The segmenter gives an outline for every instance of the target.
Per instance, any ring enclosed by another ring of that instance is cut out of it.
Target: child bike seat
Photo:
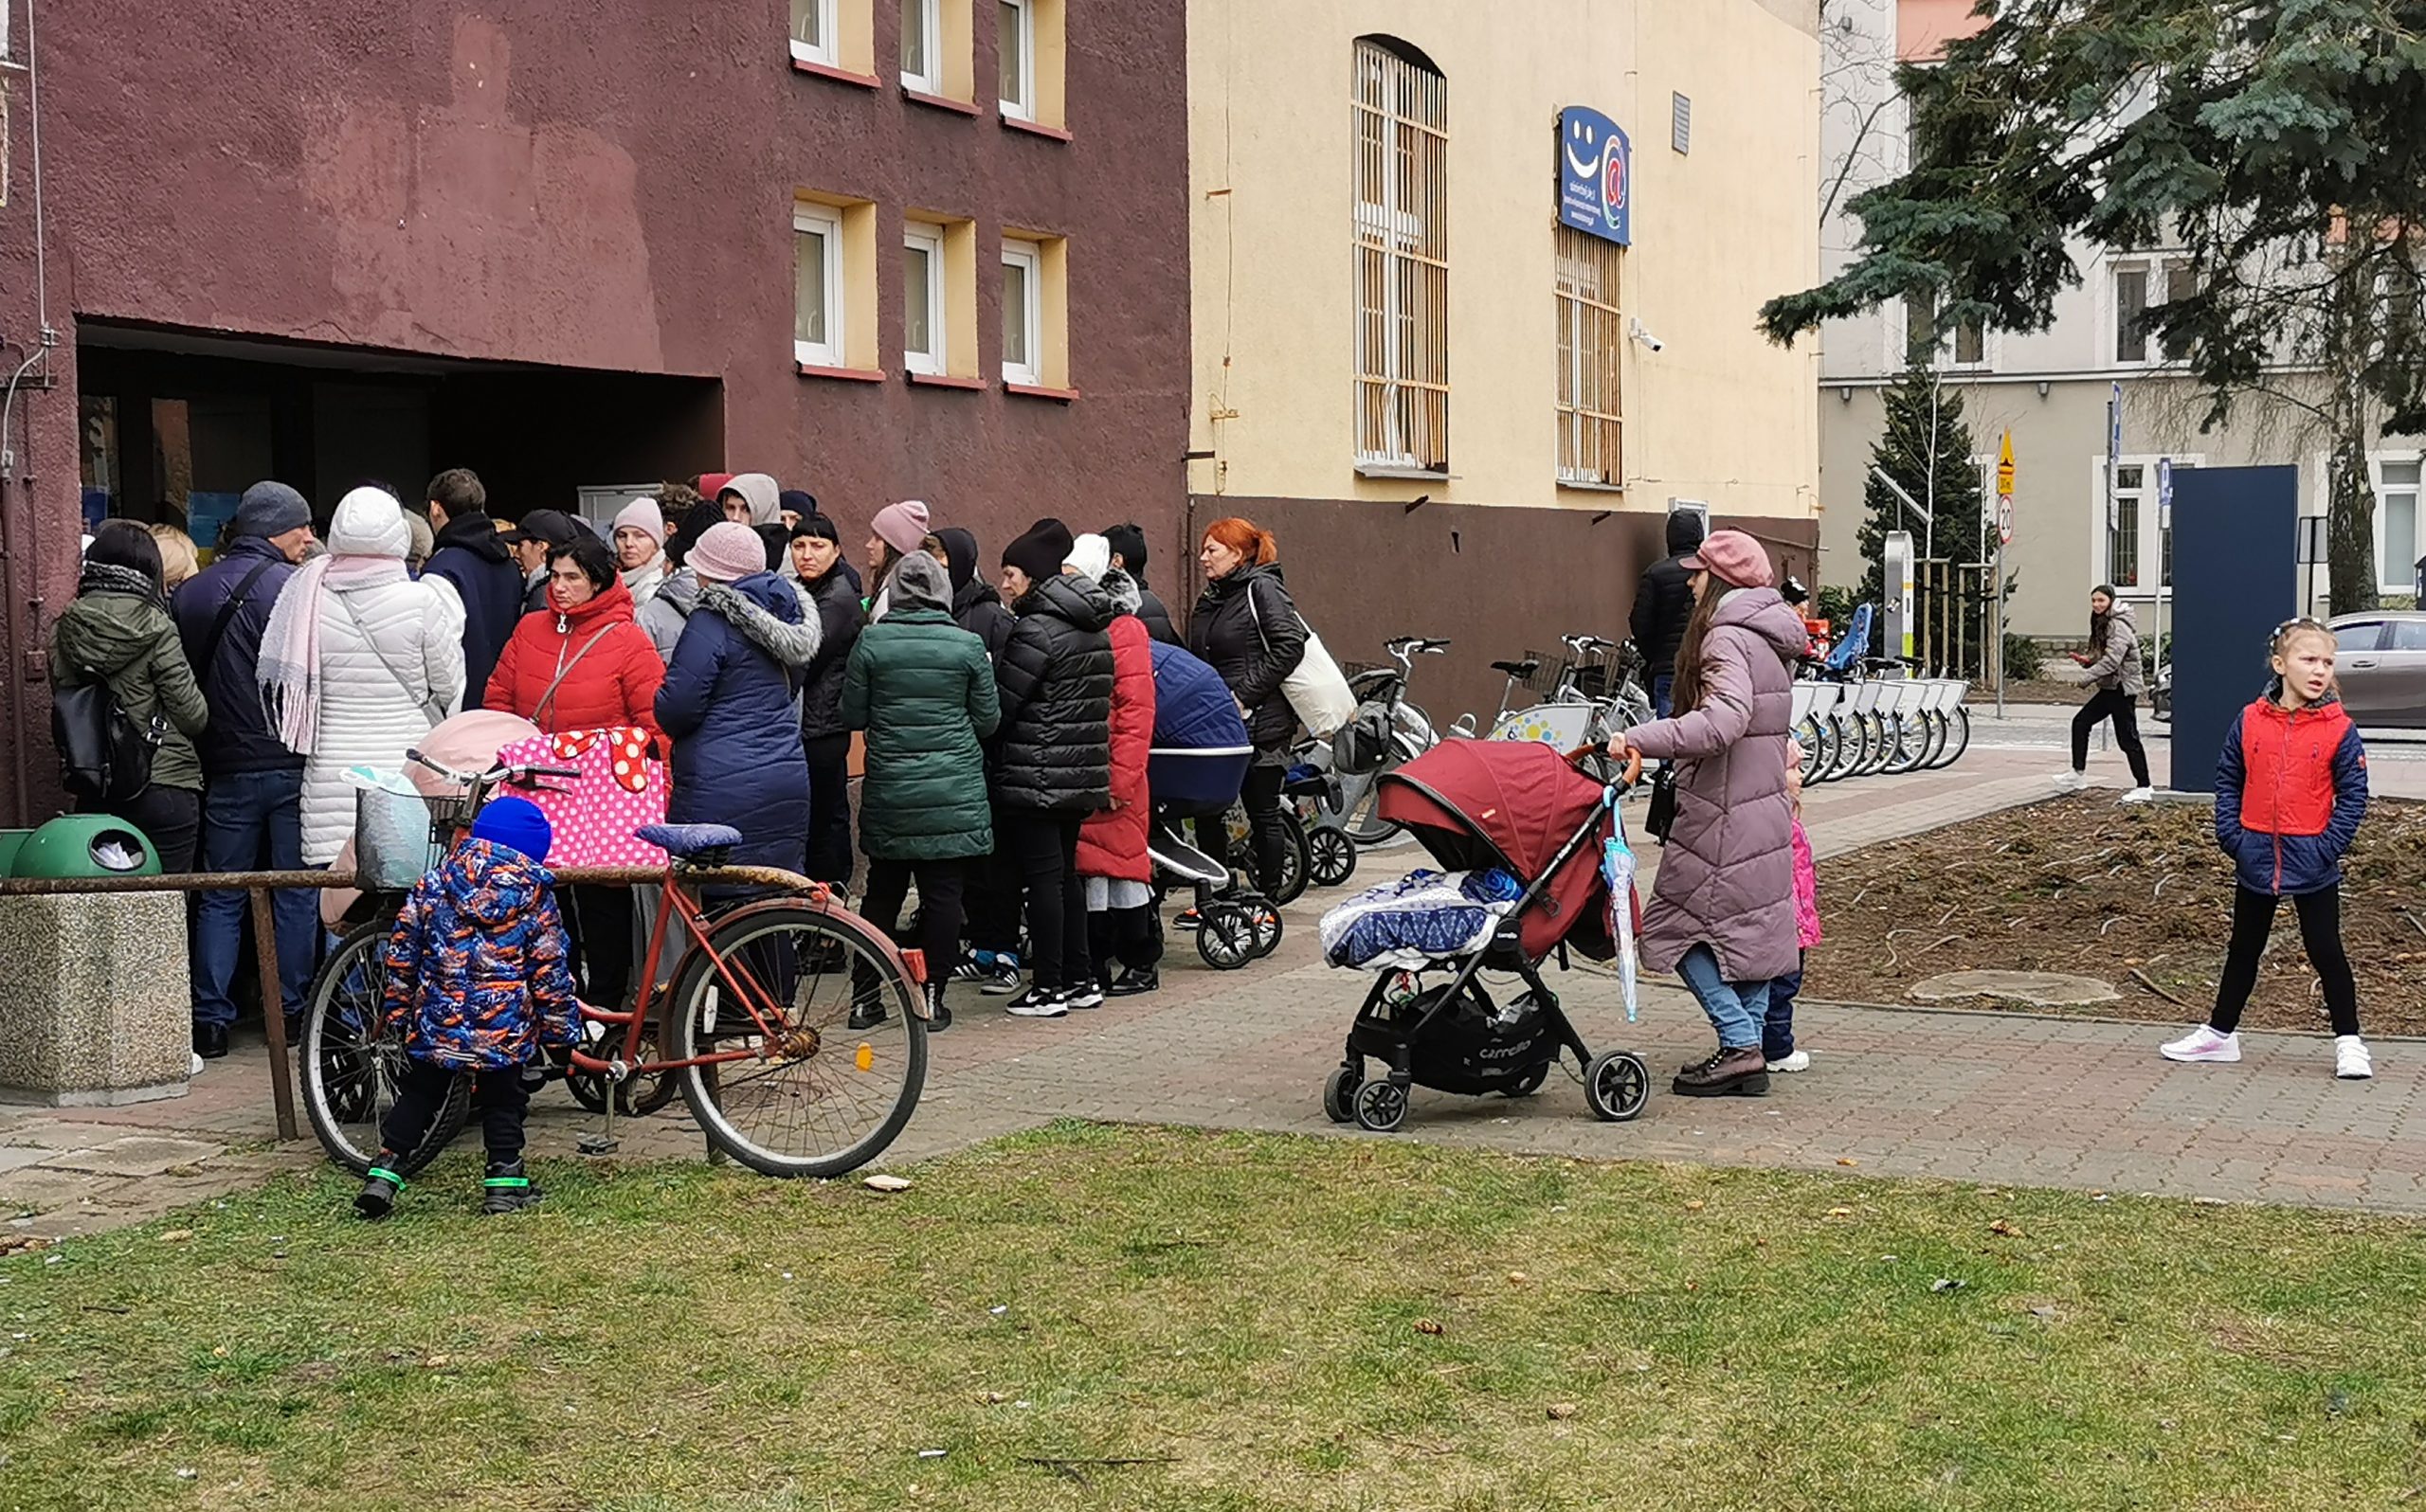
[[[699,867],[722,866],[727,853],[743,842],[741,834],[732,826],[709,823],[687,824],[650,824],[635,830],[636,838],[663,850],[677,861]]]

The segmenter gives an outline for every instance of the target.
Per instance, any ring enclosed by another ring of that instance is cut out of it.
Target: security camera
[[[1631,320],[1630,333],[1633,339],[1644,345],[1655,353],[1664,351],[1665,343],[1646,328],[1638,317]]]

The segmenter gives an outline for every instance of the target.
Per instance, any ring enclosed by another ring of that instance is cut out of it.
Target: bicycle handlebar
[[[1618,642],[1597,636],[1586,634],[1561,636],[1562,643],[1576,655],[1587,655],[1600,651],[1616,648]]]

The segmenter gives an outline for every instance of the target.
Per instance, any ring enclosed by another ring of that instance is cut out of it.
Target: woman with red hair
[[[1215,669],[1237,700],[1257,752],[1240,794],[1252,832],[1253,878],[1265,893],[1277,884],[1287,837],[1279,811],[1280,793],[1298,720],[1281,687],[1306,653],[1307,631],[1281,577],[1275,537],[1244,518],[1229,516],[1206,528],[1199,556],[1208,583],[1189,625],[1189,650]],[[1215,858],[1227,858],[1226,824],[1219,817],[1197,821],[1198,846]]]

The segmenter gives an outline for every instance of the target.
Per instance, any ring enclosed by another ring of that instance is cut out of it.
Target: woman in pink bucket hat
[[[1641,957],[1650,970],[1677,970],[1717,1031],[1718,1050],[1676,1074],[1673,1090],[1690,1096],[1763,1095],[1768,1088],[1761,1034],[1772,981],[1795,970],[1798,957],[1792,849],[1793,805],[1787,783],[1792,667],[1808,643],[1801,621],[1775,588],[1771,559],[1757,540],[1738,530],[1713,531],[1683,563],[1696,601],[1676,660],[1672,716],[1635,727],[1611,740],[1611,752],[1671,762],[1677,770],[1675,815],[1643,922]]]

